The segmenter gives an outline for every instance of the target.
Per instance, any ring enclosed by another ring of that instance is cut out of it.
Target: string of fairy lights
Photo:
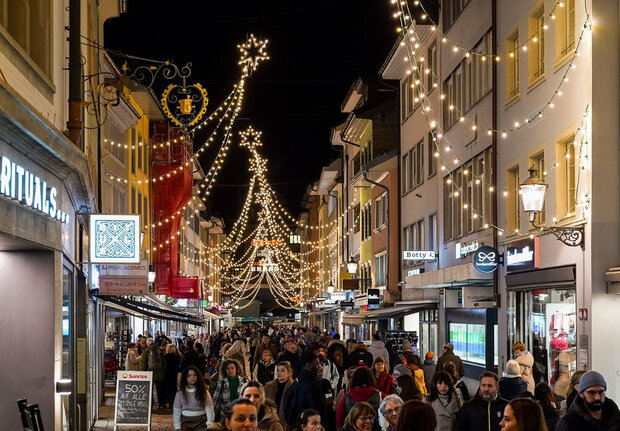
[[[449,169],[446,157],[442,155],[440,145],[443,141],[444,154],[453,154],[452,161],[457,167],[461,165],[462,156],[458,155],[446,136],[438,121],[432,118],[434,114],[430,99],[424,96],[431,90],[426,88],[424,76],[431,74],[433,81],[433,87],[437,87],[439,81],[431,67],[424,68],[424,56],[416,56],[420,38],[407,1],[391,0],[398,10],[393,15],[399,19],[400,25],[397,30],[401,35],[400,45],[405,47],[407,52],[403,60],[408,63],[407,75],[413,74],[415,78],[410,87],[419,90],[415,102],[421,104],[420,112],[425,118],[435,148],[434,157],[441,161],[441,171],[447,172],[446,182],[453,185],[452,197],[457,197],[463,193],[463,186],[455,181],[455,171]],[[509,132],[514,132],[535,119],[542,120],[546,109],[554,109],[554,100],[562,95],[562,85],[568,81],[568,74],[576,68],[575,60],[580,56],[579,49],[586,33],[591,30],[591,16],[587,14],[572,56],[557,87],[546,103],[531,117],[526,118],[522,123],[515,121],[512,128],[499,130],[486,128],[488,136],[496,133],[505,139]],[[483,217],[483,211],[472,206],[472,202],[463,202],[463,210],[471,210],[472,219],[481,219],[483,228],[494,227],[500,236],[507,230],[500,227]],[[540,28],[524,43],[517,47],[527,52],[527,43],[538,43],[538,34],[548,29],[547,21],[555,19],[555,9],[564,7],[564,2],[556,1],[553,8]],[[453,45],[452,51],[456,53],[464,53],[465,58],[475,54],[485,61],[492,58],[498,63],[503,55],[480,52],[464,48],[450,40]],[[580,152],[577,157],[587,161],[587,152],[583,146],[585,141],[584,124],[588,116],[587,107],[572,145],[580,141]],[[462,172],[465,177],[470,176],[477,185],[492,193],[497,191],[497,187],[482,176],[478,176],[464,167]],[[477,131],[480,127],[476,122],[466,118],[458,108],[450,103],[447,110],[459,113],[459,122],[470,121],[472,130]],[[562,159],[570,158],[570,153],[567,149],[553,164],[551,168],[543,172],[543,176],[547,176],[551,171],[560,166]],[[519,192],[519,188],[500,188],[504,197],[508,197],[511,192]],[[579,206],[589,205],[589,196],[587,192],[578,201]],[[517,48],[504,54],[514,58]],[[443,43],[450,41],[445,35],[441,34]],[[439,31],[434,22],[430,31]],[[445,104],[446,95],[440,93],[440,98]],[[515,232],[510,233],[519,234],[518,227]],[[554,218],[553,223],[561,221]],[[562,218],[570,217],[570,213]],[[577,136],[581,131],[581,137]]]

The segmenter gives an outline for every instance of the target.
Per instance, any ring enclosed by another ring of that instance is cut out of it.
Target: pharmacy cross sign
[[[91,248],[90,259],[92,263],[126,263],[139,262],[140,258],[139,241],[140,232],[139,229],[139,216],[131,215],[116,215],[94,214],[90,216]]]

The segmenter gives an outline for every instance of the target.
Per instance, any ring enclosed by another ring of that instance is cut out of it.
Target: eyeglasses
[[[359,418],[360,420],[365,422],[368,421],[374,421],[374,419],[375,419],[373,415],[368,415],[370,416],[363,416]]]
[[[583,392],[587,393],[586,394],[592,397],[596,395],[602,396],[604,395],[606,391],[604,390],[595,391],[593,390],[587,390]]]
[[[398,414],[400,412],[401,408],[402,407],[395,407],[397,408],[387,410],[385,411],[385,415],[387,416],[391,416],[393,414]]]

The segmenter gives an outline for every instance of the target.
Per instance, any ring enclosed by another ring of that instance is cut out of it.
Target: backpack
[[[150,349],[148,359],[148,369],[151,370],[157,370],[162,368],[161,352],[160,352],[158,348],[154,349]]]
[[[282,409],[285,415],[286,422],[292,427],[294,426],[298,418],[299,413],[297,404],[298,381],[294,381],[294,382],[289,388],[282,396]]]

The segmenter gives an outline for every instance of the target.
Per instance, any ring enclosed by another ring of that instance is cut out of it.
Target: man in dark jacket
[[[365,366],[371,369],[373,361],[373,355],[368,351],[368,347],[363,343],[355,344],[353,351],[349,355],[349,367],[354,367]]]
[[[261,360],[262,356],[262,352],[265,350],[269,350],[271,353],[271,357],[275,360],[278,356],[278,350],[277,346],[273,343],[271,338],[267,332],[264,332],[262,336],[261,344],[256,348],[253,359],[253,367]]]
[[[446,362],[452,362],[454,363],[459,374],[459,378],[464,377],[465,371],[463,363],[460,357],[453,353],[454,346],[450,343],[446,343],[443,347],[444,352],[439,358],[437,362],[436,372],[443,370],[443,367]]]
[[[581,377],[579,388],[579,395],[572,404],[568,412],[558,423],[555,431],[615,431],[620,430],[620,412],[617,405],[610,399],[605,396],[607,385],[605,380],[601,374],[595,371],[588,371]]]
[[[194,348],[194,340],[188,339],[186,343],[186,350],[183,354],[180,363],[179,368],[179,372],[183,372],[186,367],[191,365],[196,367],[199,369],[204,369],[204,365],[200,358],[199,354]]]
[[[321,384],[322,378],[322,368],[317,357],[311,350],[307,350],[300,359],[302,367],[297,384],[291,387],[295,392],[290,395],[295,398],[291,402],[291,406],[284,405],[285,409],[290,408],[295,410],[289,413],[286,413],[287,417],[295,417],[295,423],[303,411],[307,409],[313,409],[319,412],[322,418],[322,422],[327,423],[328,420],[325,394]],[[292,428],[295,424],[294,422],[289,424]]]
[[[278,357],[277,362],[287,361],[290,363],[293,370],[293,378],[297,378],[301,371],[302,366],[303,366],[300,362],[300,356],[298,352],[298,347],[294,339],[295,338],[288,338],[284,344],[284,350]]]
[[[504,409],[508,402],[498,396],[498,377],[494,372],[486,371],[480,377],[480,384],[478,393],[474,398],[466,403],[459,412],[457,416],[454,431],[501,431],[500,423],[504,414]]]

